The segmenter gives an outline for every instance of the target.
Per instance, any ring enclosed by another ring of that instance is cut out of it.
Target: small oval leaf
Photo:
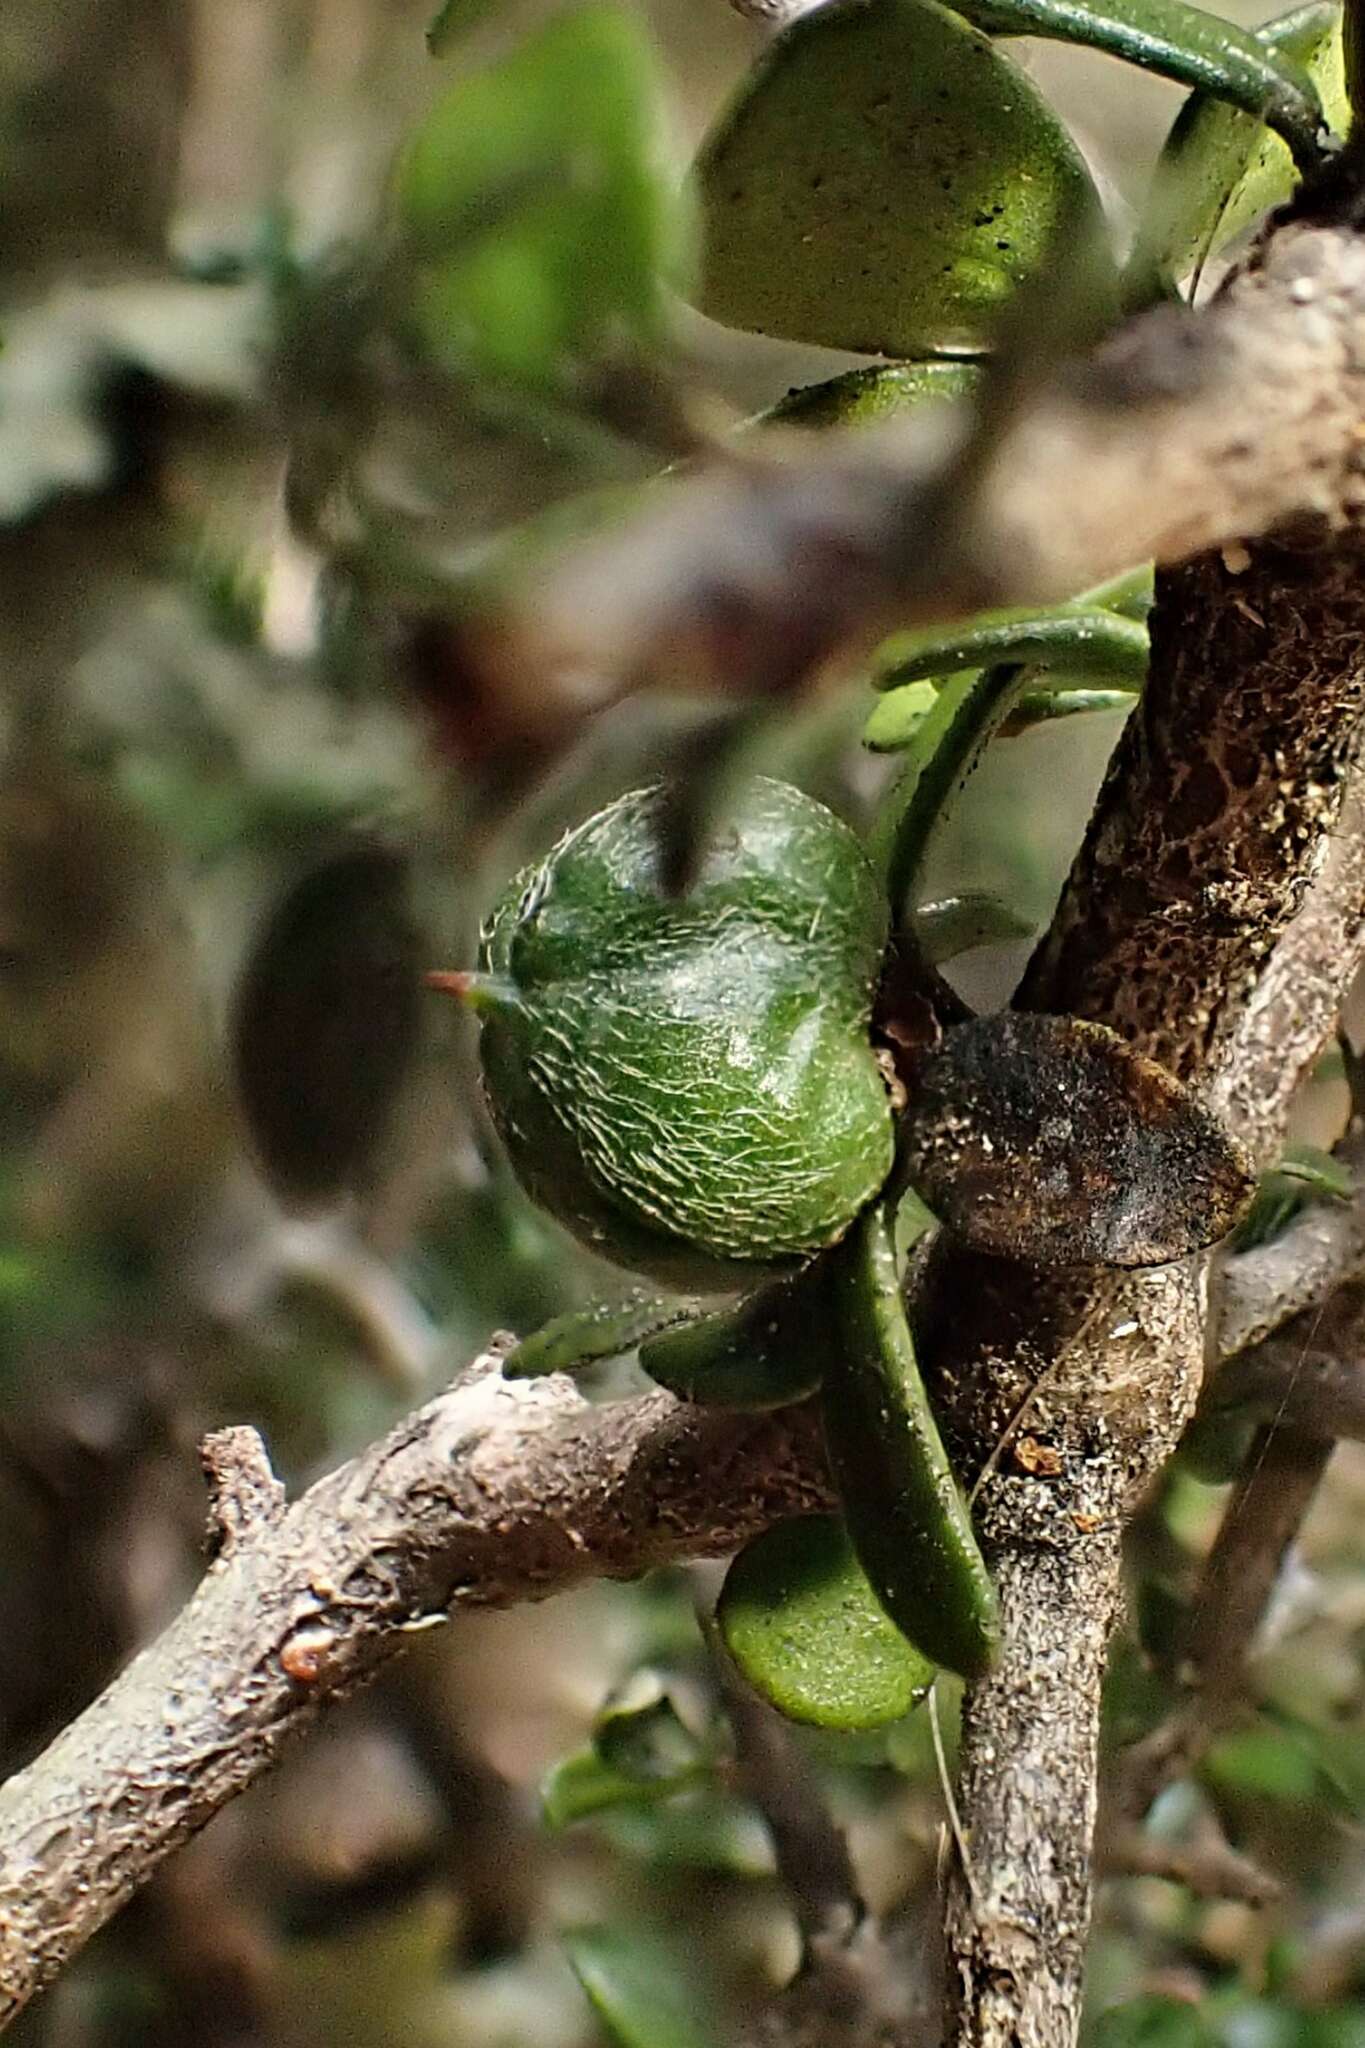
[[[557,1317],[518,1343],[503,1361],[503,1375],[509,1378],[532,1378],[559,1372],[571,1373],[601,1360],[622,1356],[658,1332],[697,1317],[698,1305],[672,1297],[657,1297],[640,1292],[623,1302],[598,1303]]]
[[[892,1230],[882,1210],[868,1210],[830,1260],[841,1342],[824,1385],[823,1411],[826,1442],[853,1544],[873,1589],[892,1620],[922,1653],[969,1679],[982,1675],[997,1654],[1000,1623],[995,1591],[974,1536],[970,1515],[954,1478],[923,1386],[904,1309]]]
[[[687,1402],[741,1409],[766,1409],[805,1399],[818,1388],[824,1369],[828,1338],[821,1266],[817,1262],[789,1281],[777,1281],[734,1307],[660,1332],[640,1345],[640,1365],[656,1382]]]
[[[926,361],[859,368],[819,383],[794,389],[753,424],[786,424],[819,429],[876,423],[902,415],[925,403],[969,398],[979,386],[982,370],[978,364],[956,360],[932,359]]]
[[[696,166],[702,242],[698,306],[720,322],[793,340],[899,357],[978,350],[992,343],[1002,306],[1045,262],[1063,225],[1080,233],[1100,218],[1095,189],[1070,137],[1025,76],[983,36],[934,0],[829,0],[778,35],[704,144]]]
[[[1103,1025],[1071,1018],[1002,1013],[953,1026],[922,1066],[902,1126],[903,1161],[908,1177],[939,1218],[975,1249],[1041,1264],[1103,1263],[1130,1267],[1163,1264],[1187,1255],[1225,1236],[1251,1196],[1255,1179],[1240,1146],[1185,1085]]]
[[[748,1546],[731,1565],[717,1607],[717,1625],[730,1656],[752,1688],[791,1721],[847,1732],[875,1729],[899,1720],[924,1696],[933,1680],[934,1666],[913,1647],[889,1618],[860,1567],[843,1520],[837,1517],[807,1517],[779,1524]]]
[[[239,986],[232,1032],[236,1081],[246,1121],[267,1178],[285,1201],[301,1208],[326,1203],[362,1182],[381,1145],[417,1042],[420,1015],[419,938],[406,904],[406,862],[390,848],[370,843],[346,848],[292,886],[266,923]]]

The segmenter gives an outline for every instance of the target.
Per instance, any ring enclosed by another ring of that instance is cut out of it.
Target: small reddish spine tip
[[[477,978],[470,971],[457,971],[437,970],[426,973],[425,985],[438,992],[449,995],[459,1000],[467,1000]]]

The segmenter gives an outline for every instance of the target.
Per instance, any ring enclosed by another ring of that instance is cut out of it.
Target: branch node
[[[244,1425],[215,1430],[204,1438],[199,1452],[209,1494],[207,1546],[214,1559],[228,1558],[255,1534],[278,1523],[286,1508],[286,1489],[272,1469],[264,1442],[257,1430]]]

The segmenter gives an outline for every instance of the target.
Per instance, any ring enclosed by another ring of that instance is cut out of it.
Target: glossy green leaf
[[[821,428],[873,424],[897,417],[928,402],[950,401],[970,397],[979,386],[982,372],[977,364],[947,359],[932,359],[927,361],[859,368],[818,384],[796,388],[762,415],[759,423]]]
[[[718,321],[794,340],[904,357],[977,350],[992,342],[1003,304],[1044,265],[1062,230],[1080,234],[1098,219],[1098,201],[1085,166],[1068,135],[1025,76],[985,38],[934,0],[830,0],[780,33],[703,144],[694,175],[701,216],[700,308]]]
[[[859,1564],[843,1520],[837,1517],[806,1517],[779,1524],[749,1545],[730,1567],[717,1608],[717,1625],[731,1657],[750,1685],[787,1719],[841,1731],[869,1730],[900,1720],[928,1690],[935,1669],[889,1619]]]
[[[933,628],[895,636],[880,649],[874,687],[888,692],[924,678],[945,676],[998,663],[1030,664],[1061,673],[1121,677],[1137,688],[1146,677],[1149,648],[1146,626],[1096,605],[1079,603],[1042,610],[1017,610],[983,615],[964,627],[946,630]]]
[[[733,1308],[663,1331],[640,1345],[640,1365],[651,1377],[681,1399],[706,1405],[748,1409],[777,1407],[806,1398],[816,1390],[823,1374],[828,1340],[824,1320],[823,1273],[817,1261],[790,1280],[776,1281]]]
[[[699,1985],[697,1968],[640,1931],[619,1926],[576,1929],[565,1937],[565,1947],[571,1964],[613,2048],[724,2048],[724,2037],[710,2003]]]
[[[623,1355],[638,1346],[643,1339],[698,1314],[696,1305],[675,1298],[636,1293],[626,1301],[599,1303],[559,1316],[521,1341],[503,1362],[503,1374],[510,1378],[532,1378],[556,1372],[574,1372],[594,1362]]]
[[[1307,169],[1319,160],[1323,116],[1316,86],[1290,52],[1264,41],[1220,15],[1173,0],[1047,0],[960,0],[959,11],[983,30],[995,36],[1024,35],[1087,45],[1229,103],[1284,137],[1297,161]]]
[[[657,334],[662,304],[660,277],[674,250],[675,213],[655,158],[657,92],[653,51],[634,17],[608,4],[591,4],[551,19],[499,65],[461,79],[427,116],[399,163],[394,197],[413,257],[415,314],[430,351],[444,364],[539,382],[556,379],[574,359],[631,338],[647,340]]]
[[[1284,142],[1248,114],[1202,91],[1187,102],[1172,128],[1159,165],[1133,265],[1134,277],[1177,281],[1200,271],[1212,252],[1288,197],[1297,181],[1294,160]],[[1345,88],[1339,8],[1328,0],[1313,0],[1255,31],[1255,39],[1268,52],[1298,63],[1316,85],[1330,130],[1341,136],[1350,122]]]
[[[924,1655],[970,1679],[981,1675],[993,1661],[1000,1641],[996,1593],[975,1540],[969,1512],[948,1462],[918,1369],[901,1292],[899,1266],[886,1216],[876,1208],[868,1210],[830,1260],[842,1342],[824,1385],[824,1431],[851,1538],[867,1577],[891,1619]]]

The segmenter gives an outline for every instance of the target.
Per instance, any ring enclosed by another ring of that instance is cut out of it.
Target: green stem
[[[957,0],[957,12],[994,37],[1028,35],[1089,46],[1232,104],[1274,130],[1286,143],[1302,176],[1310,175],[1324,163],[1326,125],[1319,96],[1309,76],[1292,60],[1268,50],[1252,33],[1181,0],[1106,0],[1103,6],[1081,4],[1076,0]]]
[[[910,911],[913,888],[941,811],[1028,684],[1030,672],[1026,665],[1011,662],[956,678],[944,686],[909,750],[909,763],[875,826],[870,851],[884,873],[894,923],[899,927]]]

